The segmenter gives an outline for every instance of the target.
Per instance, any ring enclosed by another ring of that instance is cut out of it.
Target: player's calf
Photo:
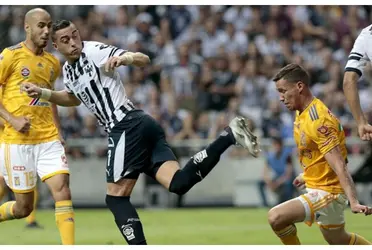
[[[142,224],[139,218],[138,214],[133,206],[130,201],[130,196],[136,182],[136,179],[125,179],[127,178],[119,180],[117,183],[108,183],[108,188],[106,198],[106,203],[108,207],[114,216],[117,225],[121,233],[129,245],[145,245],[147,244],[143,230]]]
[[[71,194],[69,186],[69,174],[57,174],[45,180],[45,182],[49,188],[55,201],[55,211],[56,223],[58,228],[60,232],[61,240],[63,245],[73,245],[75,242],[75,236],[74,213],[71,198]]]
[[[300,245],[299,237],[298,239],[297,234],[297,229],[295,223],[299,222],[304,221],[306,214],[303,204],[298,199],[292,199],[273,208],[268,212],[268,220],[270,225],[277,236],[279,237],[283,244],[288,245]]]
[[[372,243],[368,241],[361,236],[354,233],[349,233],[345,230],[344,225],[340,225],[340,226],[335,228],[333,227],[329,228],[321,227],[321,231],[325,240],[326,240],[329,245],[371,245]]]
[[[33,208],[33,201],[34,197],[33,192],[28,192],[30,193],[15,193],[15,197],[16,201],[10,201],[5,203],[0,206],[0,222],[6,221],[9,220],[25,218],[26,217],[32,212]]]

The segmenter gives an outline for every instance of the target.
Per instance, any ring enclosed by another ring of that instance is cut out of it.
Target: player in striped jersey
[[[349,200],[352,212],[368,215],[372,214],[372,208],[359,204],[353,181],[347,169],[347,154],[345,134],[339,121],[320,100],[313,96],[309,86],[310,82],[308,74],[302,67],[296,64],[290,64],[280,70],[273,79],[276,83],[276,88],[280,95],[280,99],[290,111],[296,111],[296,118],[294,124],[294,137],[298,149],[300,163],[304,172],[294,180],[294,185],[306,188],[306,194],[278,205],[270,210],[268,216],[271,227],[285,245],[300,245],[295,223],[304,222],[310,226],[314,221],[318,224],[324,237],[329,244],[346,245],[372,245],[369,241],[356,234],[347,232],[345,228],[344,211]]]
[[[54,32],[52,36],[55,48],[66,57],[67,62],[63,67],[63,71],[66,90],[62,91],[53,91],[41,88],[29,83],[23,84],[23,90],[27,92],[29,96],[40,97],[54,103],[65,106],[76,105],[82,102],[93,112],[109,134],[108,143],[108,156],[106,172],[107,184],[107,190],[106,203],[113,214],[118,227],[128,244],[147,244],[141,222],[135,209],[130,202],[130,195],[140,174],[145,173],[158,181],[171,192],[181,195],[189,191],[194,185],[202,180],[214,167],[218,163],[220,156],[226,149],[235,144],[239,144],[248,150],[256,158],[259,150],[256,138],[251,132],[243,118],[235,118],[220,136],[205,149],[194,155],[182,169],[166,140],[164,130],[154,119],[144,112],[135,108],[126,95],[124,87],[115,68],[128,65],[145,66],[150,62],[149,57],[141,53],[134,53],[96,42],[82,42],[79,33],[74,24],[68,21],[60,21],[54,24]]]
[[[345,68],[343,84],[344,92],[346,98],[353,116],[357,123],[358,129],[358,134],[362,140],[366,140],[368,141],[372,140],[372,126],[370,125],[368,120],[363,113],[360,102],[358,88],[357,83],[359,79],[362,75],[363,71],[367,64],[371,62],[372,56],[372,25],[367,26],[369,27],[364,28],[358,36],[351,51]]]

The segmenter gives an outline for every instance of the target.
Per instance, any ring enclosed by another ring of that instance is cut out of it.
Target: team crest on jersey
[[[323,134],[327,134],[327,133],[329,130],[327,126],[321,125],[323,126],[321,126],[316,130],[320,133]]]
[[[28,78],[30,75],[30,71],[27,67],[23,66],[25,67],[22,67],[21,72],[22,77],[24,78]]]

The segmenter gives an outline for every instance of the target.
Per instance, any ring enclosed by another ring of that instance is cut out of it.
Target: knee
[[[187,175],[184,171],[180,170],[178,170],[174,175],[170,183],[169,187],[169,191],[176,194],[181,196],[184,195],[193,187],[194,183],[193,183],[189,180]]]
[[[282,217],[279,210],[275,207],[271,209],[270,209],[268,213],[268,221],[273,230],[278,230],[282,229]]]
[[[25,218],[26,217],[30,215],[33,210],[33,203],[16,203],[14,214],[17,219]]]

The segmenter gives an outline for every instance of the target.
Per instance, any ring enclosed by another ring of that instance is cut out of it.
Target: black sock
[[[228,148],[235,143],[235,139],[229,127],[227,127],[223,133],[213,142],[205,149],[201,151],[196,154],[188,161],[183,169],[176,172],[170,184],[169,191],[177,194],[182,195],[188,192],[195,184],[199,182],[208,175],[208,174],[214,167],[218,162],[222,153]]]
[[[121,197],[106,195],[106,203],[109,208],[114,216],[115,217],[115,221],[121,233],[129,245],[147,245],[143,230],[143,228],[136,210],[133,206],[130,201],[130,197],[126,196],[127,197]]]

